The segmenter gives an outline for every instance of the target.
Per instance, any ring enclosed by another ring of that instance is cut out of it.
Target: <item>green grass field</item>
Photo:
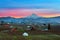
[[[30,35],[27,37],[23,37],[22,35],[18,35],[14,34],[13,35],[5,33],[1,33],[0,31],[0,40],[60,40],[60,35],[54,34],[48,33],[50,34],[44,34],[34,35]]]
[[[60,40],[60,35],[57,34],[60,34],[60,32],[57,33],[57,31],[56,34],[52,34],[54,33],[56,33],[52,31],[53,33],[49,33],[45,32],[47,33],[42,32],[41,33],[39,29],[39,31],[34,30],[36,31],[26,31],[22,29],[18,29],[19,32],[17,33],[6,33],[0,32],[0,40]],[[21,33],[23,32],[28,32],[29,34],[29,36],[27,37],[23,37]],[[18,26],[13,26],[13,28],[16,27]]]

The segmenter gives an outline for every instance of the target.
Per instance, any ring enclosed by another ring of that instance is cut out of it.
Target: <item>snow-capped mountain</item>
[[[32,24],[33,23],[38,23],[36,24],[41,23],[60,23],[60,17],[47,18],[37,16],[36,14],[33,14],[24,18],[19,18],[7,17],[0,17],[0,21],[8,22],[19,23],[24,23],[28,24],[28,23]]]
[[[32,18],[35,19],[40,17],[35,14],[33,14],[24,18]]]

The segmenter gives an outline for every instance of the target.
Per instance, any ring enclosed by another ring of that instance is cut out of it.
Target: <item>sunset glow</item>
[[[0,0],[0,17],[4,17],[9,16],[17,18],[22,18],[30,15],[34,13],[35,14],[42,17],[53,17],[60,16],[60,0]]]
[[[55,10],[49,9],[7,9],[9,10],[5,9],[2,9],[0,12],[0,17],[10,16],[13,17],[18,18],[22,18],[28,16],[29,16],[34,13],[35,14],[42,17],[51,17],[60,16],[60,13]],[[49,11],[48,12],[48,10],[49,10]],[[52,11],[51,12],[51,10],[52,10]]]

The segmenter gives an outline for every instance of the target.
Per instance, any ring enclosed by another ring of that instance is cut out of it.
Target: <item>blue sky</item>
[[[10,16],[18,18],[19,17],[24,17],[32,14],[33,13],[37,14],[38,16],[47,17],[51,17],[60,16],[60,0],[0,0],[0,17],[4,17],[2,16],[6,17],[4,16]]]
[[[55,9],[60,9],[60,0],[0,0],[0,8],[42,8]]]

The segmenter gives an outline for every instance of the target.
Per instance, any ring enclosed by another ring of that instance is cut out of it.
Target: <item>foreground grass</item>
[[[5,33],[0,33],[0,40],[60,40],[60,35],[52,34],[46,34],[34,35],[29,35],[28,37],[24,37],[21,35],[15,35],[17,34],[12,35]]]

